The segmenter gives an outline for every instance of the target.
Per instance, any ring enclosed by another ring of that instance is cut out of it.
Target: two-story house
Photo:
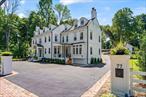
[[[44,57],[46,58],[59,59],[65,59],[69,57],[72,59],[72,63],[75,64],[90,64],[91,58],[96,58],[100,60],[101,58],[101,32],[102,34],[97,18],[96,8],[92,8],[91,15],[91,19],[88,20],[87,18],[83,17],[82,16],[79,20],[75,20],[73,26],[67,25],[69,24],[64,24],[57,26],[51,24],[47,27],[45,27],[42,29],[41,29],[38,27],[36,27],[36,29],[34,33],[34,37],[32,39],[32,47],[34,50],[34,56],[36,56],[40,58],[40,59]]]

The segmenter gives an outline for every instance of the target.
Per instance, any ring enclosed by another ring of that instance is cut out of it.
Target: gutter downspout
[[[89,44],[88,35],[89,31],[88,30],[88,25],[87,27],[87,65],[88,63],[88,55],[89,57],[88,50],[88,42]]]
[[[52,53],[53,49],[53,42],[52,44],[53,40],[53,35],[51,30],[51,58],[52,60],[52,55],[53,51]]]

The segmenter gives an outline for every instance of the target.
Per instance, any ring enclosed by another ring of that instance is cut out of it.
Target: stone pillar
[[[12,56],[1,56],[1,60],[2,70],[2,75],[7,75],[12,73]]]
[[[125,97],[125,95],[129,95],[130,89],[130,73],[129,62],[130,56],[128,55],[112,55],[110,56],[111,62],[111,92],[117,96],[120,97]]]

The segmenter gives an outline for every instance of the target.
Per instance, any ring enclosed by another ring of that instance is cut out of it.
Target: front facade
[[[92,58],[96,58],[100,60],[101,58],[101,32],[97,18],[96,8],[92,8],[91,15],[91,19],[89,19],[89,20],[83,17],[82,16],[79,20],[75,20],[73,26],[67,25],[69,24],[64,24],[57,26],[50,24],[48,27],[44,27],[43,29],[41,29],[38,27],[36,27],[36,31],[34,32],[34,36],[32,39],[32,48],[34,49],[34,53],[33,56],[37,56],[40,60],[42,58],[61,59],[68,59],[69,57],[72,59],[72,63],[75,64],[90,64]]]

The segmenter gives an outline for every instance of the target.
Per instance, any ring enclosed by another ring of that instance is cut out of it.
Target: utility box
[[[7,75],[12,73],[12,56],[1,56],[0,70],[0,75]]]

